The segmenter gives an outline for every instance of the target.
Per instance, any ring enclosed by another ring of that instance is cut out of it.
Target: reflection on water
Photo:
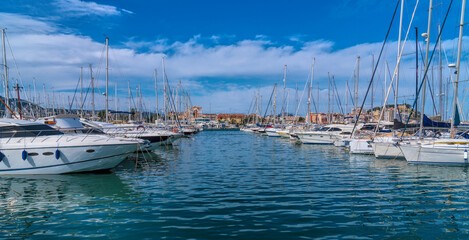
[[[86,222],[103,220],[100,216],[112,214],[111,212],[104,213],[113,208],[118,209],[122,206],[132,202],[132,198],[136,193],[114,173],[105,174],[80,174],[58,175],[0,176],[0,224],[2,228],[0,232],[0,237],[19,237],[23,238],[30,235],[43,234],[48,235],[57,233],[66,235],[71,231],[75,234],[79,234],[78,226],[74,229],[74,223],[81,222],[85,228]]]
[[[27,238],[32,237],[49,238],[53,236],[66,237],[133,238],[223,239],[230,238],[244,239],[341,238],[467,238],[469,227],[468,167],[413,165],[401,160],[377,160],[372,156],[354,155],[332,146],[297,145],[286,139],[262,137],[257,135],[231,131],[227,132],[203,132],[190,139],[184,139],[175,147],[162,147],[151,153],[135,155],[108,174],[77,174],[73,175],[0,177],[0,238]]]

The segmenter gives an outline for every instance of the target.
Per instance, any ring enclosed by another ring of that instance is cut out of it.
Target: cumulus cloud
[[[287,80],[291,110],[294,104],[295,86],[298,82],[301,97],[305,81],[309,78],[313,56],[316,60],[314,76],[314,87],[319,83],[321,106],[327,106],[327,78],[328,74],[334,75],[339,94],[342,98],[345,94],[345,80],[351,83],[356,64],[356,57],[361,55],[360,68],[360,95],[364,94],[368,82],[371,77],[371,54],[375,53],[375,62],[381,43],[365,43],[343,49],[334,49],[334,43],[326,40],[305,42],[299,47],[273,43],[264,36],[222,44],[205,45],[200,41],[203,36],[197,35],[186,41],[171,42],[166,39],[157,39],[150,41],[140,41],[131,39],[119,47],[114,47],[111,35],[110,70],[111,87],[117,82],[122,105],[126,106],[127,84],[130,80],[133,89],[141,82],[143,94],[149,99],[154,98],[153,70],[157,68],[160,84],[162,79],[161,59],[165,55],[166,72],[172,86],[181,81],[185,89],[190,92],[193,104],[203,106],[205,110],[210,106],[213,112],[228,111],[228,107],[234,112],[247,112],[251,101],[259,87],[263,96],[263,105],[267,104],[273,84],[281,82],[284,64],[288,65]],[[93,64],[93,73],[101,92],[103,91],[104,65],[104,41],[98,42],[88,37],[61,33],[53,24],[26,16],[1,13],[0,19],[7,19],[9,39],[20,72],[25,85],[31,85],[34,77],[40,83],[46,83],[48,92],[53,85],[55,90],[67,93],[74,92],[80,73],[80,67],[84,67],[85,81],[89,82],[89,64]],[[413,93],[413,78],[415,70],[412,55],[406,55],[401,67],[402,94]],[[382,89],[384,79],[383,60],[376,75],[375,106],[382,98]],[[397,43],[390,42],[383,57],[388,60],[392,72],[395,63]],[[16,70],[10,65],[10,77],[21,78],[15,74]],[[154,109],[154,100],[148,100],[148,109]],[[413,47],[408,44],[404,53],[412,53]],[[18,28],[25,29],[33,29],[36,31],[14,31]],[[451,46],[453,40],[448,40],[443,44]],[[149,51],[136,51],[143,46]],[[453,54],[449,54],[451,62]]]

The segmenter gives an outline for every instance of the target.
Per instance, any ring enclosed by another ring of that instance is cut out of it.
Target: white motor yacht
[[[92,134],[66,134],[50,127],[44,124],[22,120],[4,118],[0,120],[0,174],[57,174],[103,170],[114,168],[128,156],[137,150],[137,146],[142,143],[137,141],[111,137],[106,135]]]
[[[122,137],[143,139],[149,141],[151,144],[150,150],[155,149],[160,146],[167,145],[171,145],[177,140],[181,138],[183,134],[176,131],[171,131],[163,129],[157,128],[153,128],[150,126],[141,125],[137,124],[112,124],[103,122],[82,120],[81,121],[84,125],[96,128],[98,128],[107,134],[114,136],[118,136]]]
[[[300,131],[296,132],[292,135],[298,138],[302,143],[309,144],[332,144],[342,135],[350,135],[353,129],[353,125],[331,124],[332,125],[327,125],[316,130],[310,131]]]

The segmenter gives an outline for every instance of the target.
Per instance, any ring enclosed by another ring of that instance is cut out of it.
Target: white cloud
[[[59,10],[72,15],[79,16],[95,15],[102,16],[108,16],[119,15],[123,12],[132,14],[134,13],[130,11],[125,9],[120,10],[114,6],[109,5],[99,4],[95,2],[91,2],[78,0],[56,0],[55,3]]]
[[[301,92],[311,68],[312,58],[316,57],[315,74],[315,85],[320,82],[321,99],[327,98],[323,90],[327,88],[327,77],[328,71],[335,76],[339,94],[344,95],[345,79],[350,81],[356,64],[356,57],[361,55],[360,74],[360,97],[364,93],[371,74],[371,54],[374,53],[376,62],[381,43],[366,43],[335,51],[333,42],[322,40],[306,42],[299,48],[287,45],[276,45],[264,37],[239,41],[230,44],[207,46],[199,42],[201,36],[197,35],[185,42],[170,42],[166,39],[158,39],[148,42],[131,39],[121,48],[113,47],[111,38],[110,78],[112,82],[118,81],[120,93],[125,99],[127,83],[130,79],[134,89],[138,82],[144,86],[143,92],[150,100],[153,95],[153,69],[157,67],[159,74],[158,78],[161,83],[161,57],[166,54],[166,72],[172,84],[181,79],[186,90],[190,92],[193,104],[203,106],[206,112],[210,103],[213,112],[218,111],[246,112],[256,89],[260,86],[265,106],[274,82],[281,82],[283,66],[288,65],[287,81],[291,97],[294,92],[293,86],[298,83]],[[49,90],[53,85],[56,91],[74,91],[79,75],[80,67],[85,67],[85,80],[89,79],[88,64],[93,63],[95,76],[98,80],[98,84],[102,89],[104,75],[103,42],[97,42],[88,37],[61,33],[53,24],[26,16],[0,13],[0,19],[8,23],[9,40],[25,84],[31,84],[34,76],[39,83],[45,82]],[[414,61],[412,55],[408,55],[402,64],[401,73],[401,92],[405,94],[413,92]],[[380,100],[385,70],[380,66],[376,75],[375,106]],[[383,57],[388,60],[392,72],[396,56],[396,42],[390,42]],[[9,53],[10,77],[19,78],[13,65]],[[133,49],[143,47],[151,49],[141,53]],[[407,43],[406,52],[412,53],[414,47]],[[322,107],[328,104],[325,100],[321,100]],[[452,46],[449,42],[445,42],[445,46]],[[153,106],[153,101],[149,101],[148,105]],[[19,28],[24,31],[14,31]]]
[[[15,33],[42,33],[42,34],[46,33],[50,33],[54,32],[58,30],[56,26],[49,22],[38,20],[28,16],[18,14],[10,13],[6,13],[0,12],[0,28],[7,28],[8,32]]]

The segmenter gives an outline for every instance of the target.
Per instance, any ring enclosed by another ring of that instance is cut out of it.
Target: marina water
[[[178,146],[161,148],[149,155],[139,155],[137,160],[127,160],[110,173],[37,176],[0,176],[0,238],[15,239],[86,238],[133,239],[234,239],[393,238],[467,238],[469,234],[469,179],[467,167],[420,165],[407,164],[406,160],[378,160],[371,156],[354,155],[333,146],[305,145],[295,145],[287,139],[271,138],[235,131],[207,131],[181,141]]]

